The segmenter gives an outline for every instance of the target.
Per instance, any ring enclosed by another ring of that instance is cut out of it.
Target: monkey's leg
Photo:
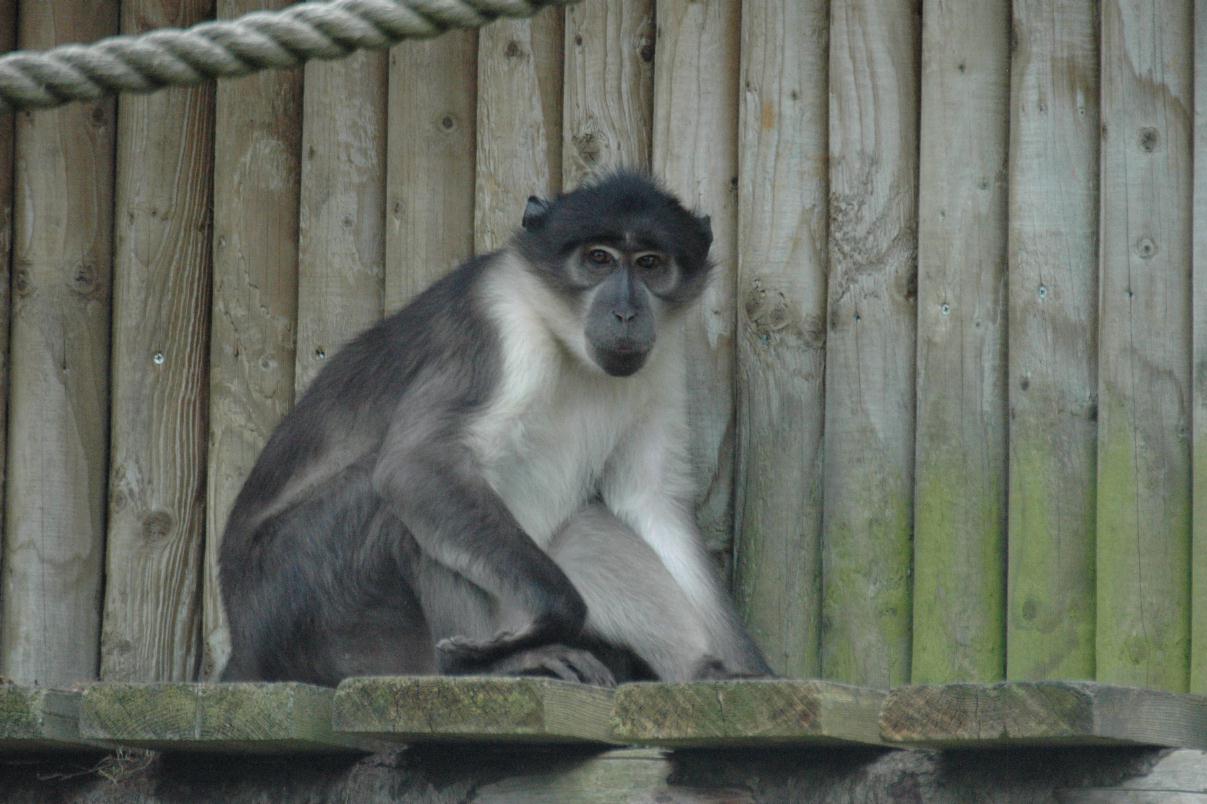
[[[709,651],[709,634],[695,608],[653,550],[640,537],[601,505],[590,505],[569,520],[551,542],[550,553],[587,602],[586,634],[628,649],[648,665],[661,680],[677,681],[726,675]]]

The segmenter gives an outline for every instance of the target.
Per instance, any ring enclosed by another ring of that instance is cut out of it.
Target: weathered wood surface
[[[387,205],[385,252],[385,311],[393,312],[474,252],[475,145],[477,90],[477,31],[454,31],[433,40],[404,43],[390,50],[387,144]]]
[[[828,205],[828,2],[779,1],[743,4],[739,169],[737,316],[737,441],[735,594],[743,616],[774,669],[784,676],[807,677],[820,674],[822,482]]]
[[[1005,682],[994,684],[919,685],[890,690],[880,714],[881,735],[890,742],[941,748],[981,748],[1026,745],[1097,745],[1130,744],[1207,749],[1207,698],[1145,689],[1104,685],[1091,682]]]
[[[1096,393],[1099,92],[1098,7],[1096,0],[1073,0],[1054,5],[1044,0],[1026,0],[1014,3],[1011,120],[1009,230],[1009,471],[1007,628],[1006,637],[1007,678],[1025,680],[1092,677],[1094,672],[1094,565],[1097,412]]]
[[[411,742],[574,743],[610,741],[608,720],[613,692],[600,688],[540,678],[472,677],[369,677],[344,680],[336,690],[333,719],[337,731],[348,735]]]
[[[987,800],[1004,804],[1090,800],[1079,796],[1122,790],[1136,800],[1202,800],[1207,791],[1207,754],[1200,751],[1115,748],[936,753],[929,751],[827,750],[687,751],[670,753],[651,749],[573,750],[568,747],[508,749],[439,745],[359,758],[314,756],[294,758],[188,755],[178,754],[154,760],[137,755],[107,757],[93,766],[48,754],[36,762],[0,763],[0,782],[6,801],[39,804],[48,801],[129,802],[221,801],[235,803],[273,801],[321,801],[526,802],[611,804],[615,802],[809,802],[844,804],[853,801],[921,801],[948,804]]]
[[[7,413],[10,389],[9,352],[9,329],[11,309],[12,250],[14,231],[15,139],[15,116],[9,115],[0,119],[0,512],[4,503],[7,451]],[[17,33],[17,0],[0,0],[0,53],[16,49]],[[4,539],[4,516],[0,513],[0,546]],[[0,623],[3,616],[0,610]]]
[[[1006,261],[1007,153],[1009,134],[1010,1],[926,0],[923,11],[918,260],[918,310],[912,679],[916,682],[999,679],[1005,672],[1006,407]]]
[[[217,565],[221,536],[234,499],[275,424],[293,406],[294,386],[300,145],[302,126],[302,71],[266,71],[247,78],[218,82],[216,105],[213,265],[213,304],[210,365],[210,424],[208,457],[202,677],[209,678],[223,666],[229,653],[229,637],[219,591]],[[233,18],[266,5],[258,0],[218,0],[218,17]],[[271,7],[283,7],[287,0],[272,0]]]
[[[655,45],[654,0],[602,0],[568,7],[565,12],[565,58],[563,112],[562,178],[565,189],[572,189],[591,176],[617,168],[648,169],[650,162],[653,106],[653,84]]]
[[[199,660],[201,557],[203,551],[212,232],[211,225],[214,95],[212,84],[145,95],[125,95],[119,100],[116,176],[111,430],[104,611],[101,644],[101,678],[126,681],[191,680]],[[122,33],[134,34],[163,27],[187,27],[213,16],[214,0],[140,0],[122,4]]]
[[[1193,240],[1192,311],[1193,326],[1192,381],[1192,454],[1193,460],[1192,567],[1207,568],[1207,0],[1196,0],[1194,12],[1195,91],[1193,145],[1194,184],[1193,195]],[[1192,621],[1190,691],[1207,695],[1207,572],[1192,571]]]
[[[550,196],[561,190],[564,21],[562,8],[551,7],[526,20],[501,20],[479,30],[478,51],[477,134],[474,223],[476,252],[485,253],[503,246],[521,223],[525,202],[529,195]]]
[[[676,683],[639,683],[622,685],[615,691],[612,714],[613,737],[622,742],[681,748],[697,747],[764,747],[782,745],[881,744],[877,719],[884,692],[823,681],[776,680],[772,681],[727,681]]]
[[[1097,517],[1097,679],[1182,692],[1187,689],[1190,639],[1190,465],[1191,203],[1192,195],[1191,132],[1192,22],[1190,1],[1114,0],[1102,4],[1102,102],[1099,391]]]
[[[733,525],[734,419],[734,357],[737,197],[737,116],[739,72],[740,4],[720,1],[658,0],[656,7],[657,32],[652,153],[652,169],[683,202],[710,216],[714,240],[710,255],[716,265],[710,284],[687,324],[688,407],[691,442],[690,458],[697,497],[696,517],[708,547],[727,561],[730,555]]]
[[[0,630],[0,674],[18,681],[64,685],[96,677],[98,661],[108,431],[110,294],[113,195],[114,101],[104,100],[16,117],[16,188],[7,491],[0,596],[4,602]],[[19,47],[40,50],[58,43],[95,40],[118,32],[117,0],[78,4],[27,0],[19,5]]]
[[[77,751],[95,749],[96,745],[82,738],[78,728],[79,692],[30,687],[0,683],[0,753],[57,750]]]
[[[297,330],[295,389],[299,395],[328,360],[354,336],[380,318],[383,310],[385,213],[387,57],[382,53],[360,52],[340,61],[311,61],[304,72],[302,154],[298,233]]]
[[[830,224],[825,416],[821,666],[824,677],[881,687],[906,681],[909,675],[915,387],[918,78],[919,8],[913,0],[838,0],[831,6],[829,143],[830,165]]]
[[[80,735],[107,744],[167,751],[199,751],[233,753],[272,753],[335,752],[356,750],[357,741],[335,734],[332,728],[332,689],[296,683],[248,683],[200,684],[178,683],[140,684],[105,684],[85,688],[80,703]]]

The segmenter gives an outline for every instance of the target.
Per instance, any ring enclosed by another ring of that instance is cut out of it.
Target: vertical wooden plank
[[[1007,678],[1026,680],[1094,677],[1094,556],[1097,359],[1096,351],[1099,97],[1098,8],[1097,0],[1019,0],[1014,3],[1009,201],[1009,500],[1008,505]]]
[[[302,70],[266,71],[243,79],[219,82],[216,97],[214,188],[213,303],[210,367],[210,423],[208,465],[202,676],[209,677],[222,668],[229,654],[229,637],[219,591],[217,569],[220,541],[232,503],[271,430],[293,403],[294,386],[302,84]],[[218,0],[218,17],[234,17],[264,7],[284,7],[288,0]]]
[[[774,669],[782,675],[804,677],[820,674],[820,542],[822,511],[822,428],[824,417],[825,334],[828,208],[828,0],[778,0],[743,4],[741,56],[742,80],[739,161],[737,344],[738,431],[735,590],[739,606]]]
[[[9,330],[11,307],[11,267],[14,219],[13,215],[15,167],[15,115],[0,117],[0,511],[3,511],[7,449],[7,411],[10,388],[9,377]],[[17,0],[0,0],[0,52],[7,52],[16,48]],[[4,542],[4,517],[0,514],[0,551]],[[0,597],[0,624],[4,602]]]
[[[383,307],[387,61],[384,53],[361,52],[337,61],[311,61],[305,66],[304,83],[301,184],[299,210],[297,333],[295,388],[299,395],[331,356],[351,338],[381,317]]]
[[[1188,684],[1190,539],[1190,267],[1192,182],[1190,132],[1192,19],[1190,0],[1111,0],[1102,5],[1102,95],[1099,401],[1097,520],[1097,677],[1101,680],[1184,692]]]
[[[475,248],[481,254],[503,246],[520,224],[527,196],[556,194],[562,186],[561,169],[564,21],[562,9],[553,6],[526,20],[502,20],[480,29],[478,56],[477,147],[475,186]]]
[[[655,38],[653,0],[602,0],[566,8],[564,117],[563,124],[563,183],[570,190],[591,176],[621,167],[645,170],[649,168],[652,127]]]
[[[114,125],[114,101],[107,100],[18,115],[16,137],[15,269],[11,337],[13,359],[5,539],[0,596],[5,602],[0,633],[0,676],[47,685],[68,684],[96,677],[98,662],[106,468]],[[20,3],[18,46],[40,50],[65,42],[89,42],[118,32],[117,0],[81,4],[29,1]]]
[[[386,222],[385,310],[398,309],[437,278],[473,254],[476,107],[477,99],[477,30],[451,32],[434,40],[403,43],[390,51],[388,116],[387,193],[389,211]]]
[[[1000,679],[1005,671],[1006,401],[1006,233],[1010,0],[926,0],[923,13],[918,268],[918,318],[914,592],[912,679],[916,682]]]
[[[1190,692],[1207,695],[1207,0],[1194,0],[1194,81],[1193,182],[1193,274],[1192,278],[1193,354],[1192,392],[1193,460],[1192,624]]]
[[[150,95],[126,95],[119,99],[115,222],[111,440],[105,596],[101,651],[101,677],[123,681],[188,680],[194,676],[199,658],[201,567],[204,529],[205,463],[208,406],[206,395],[211,277],[211,222],[214,94],[212,84],[193,88],[170,89]],[[213,16],[214,0],[126,0],[122,6],[122,33],[133,34],[164,27],[186,27]]]
[[[830,221],[824,478],[822,672],[829,678],[876,686],[896,685],[908,679],[910,643],[916,305],[917,166],[919,6],[914,0],[835,0],[830,15]]]
[[[689,417],[693,474],[697,496],[696,516],[709,549],[728,557],[733,525],[734,360],[738,90],[741,5],[729,0],[659,0],[656,7],[657,35],[654,98],[653,169],[685,203],[711,216],[714,241],[710,255],[717,265],[711,283],[688,324],[687,349]]]

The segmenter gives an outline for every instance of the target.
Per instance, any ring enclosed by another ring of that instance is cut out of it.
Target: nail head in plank
[[[1014,745],[1148,745],[1207,749],[1207,697],[1084,682],[1006,682],[993,684],[920,685],[897,688],[889,693],[880,716],[881,733],[888,742],[944,748],[1004,747]]]
[[[622,685],[615,693],[613,712],[613,735],[620,741],[674,747],[752,747],[768,745],[851,743],[880,744],[877,717],[884,695],[883,691],[817,680],[749,680],[678,683],[639,683]]]
[[[0,683],[0,752],[58,750],[96,750],[99,746],[81,737],[78,724],[79,692],[5,684]]]
[[[338,733],[406,742],[456,742],[477,741],[531,743],[609,742],[608,724],[612,691],[598,687],[539,678],[406,676],[353,678],[342,681],[335,694],[333,720]]]
[[[297,683],[228,683],[218,684],[158,683],[144,684],[108,683],[91,686],[84,691],[80,711],[80,730],[84,736],[112,744],[168,751],[194,751],[256,753],[333,752],[373,748],[334,733],[331,727],[332,689]]]

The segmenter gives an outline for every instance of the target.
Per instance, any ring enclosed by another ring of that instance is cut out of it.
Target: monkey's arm
[[[430,557],[477,585],[507,608],[527,613],[527,622],[519,628],[480,642],[461,637],[444,640],[438,645],[442,667],[448,672],[461,672],[485,665],[513,652],[551,643],[570,641],[580,633],[586,617],[586,603],[557,564],[531,540],[481,474],[469,449],[456,438],[448,407],[430,399],[401,407],[388,431],[373,476],[374,487],[414,537],[421,549]]]

